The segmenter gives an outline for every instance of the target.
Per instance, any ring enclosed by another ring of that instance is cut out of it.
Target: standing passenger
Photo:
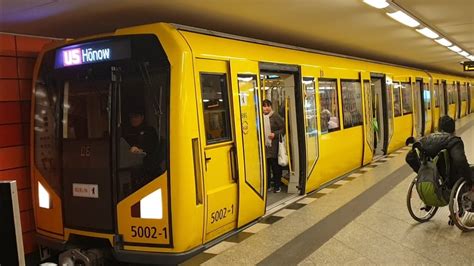
[[[267,163],[267,174],[268,178],[267,183],[267,187],[271,190],[271,176],[273,175],[273,181],[274,185],[273,190],[276,193],[281,191],[281,183],[282,171],[281,167],[278,163],[278,153],[279,139],[281,135],[285,133],[284,128],[284,121],[282,117],[272,110],[272,102],[267,99],[263,101],[264,123],[265,143],[265,147]],[[271,169],[272,175],[269,173]]]

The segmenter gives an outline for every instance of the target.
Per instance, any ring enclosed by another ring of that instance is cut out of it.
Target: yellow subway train
[[[444,113],[459,119],[474,111],[474,87],[470,78],[447,75],[271,43],[172,24],[159,23],[120,29],[112,33],[52,45],[44,49],[36,64],[32,102],[31,171],[37,238],[44,258],[50,253],[61,252],[59,259],[64,262],[78,260],[93,262],[108,259],[136,263],[178,263],[248,226],[290,197],[297,197],[330,184],[337,178],[403,146],[408,136],[422,136],[436,130],[438,117]],[[265,98],[271,100],[274,112],[278,112],[285,121],[284,140],[289,160],[288,166],[282,167],[284,188],[280,193],[268,192],[262,102]]]

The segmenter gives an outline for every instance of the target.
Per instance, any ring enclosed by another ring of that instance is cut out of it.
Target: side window
[[[404,83],[401,83],[401,87],[403,110],[403,114],[409,114],[413,112],[412,99],[412,91],[411,84],[408,82]]]
[[[304,105],[306,124],[305,122],[306,154],[306,172],[308,177],[311,173],[312,169],[319,155],[318,145],[317,120],[317,108],[316,104],[315,83],[314,78],[303,78],[304,98]]]
[[[395,84],[394,82],[393,98],[394,96],[394,116],[397,117],[401,116],[401,104],[400,87],[401,87],[397,81]]]
[[[463,86],[462,84],[460,88],[461,94],[461,100],[463,101],[467,101],[467,88],[464,82]]]
[[[424,102],[425,110],[430,110],[431,108],[431,95],[428,83],[424,83],[423,86],[423,98]]]
[[[319,82],[320,107],[321,123],[321,133],[324,134],[330,132],[335,131],[340,129],[339,120],[339,110],[338,101],[337,84],[337,80],[330,80],[320,79]]]
[[[434,91],[433,89],[434,93],[433,95],[434,99],[435,107],[439,107],[440,106],[439,103],[439,83],[435,83],[434,86]]]
[[[217,143],[231,140],[230,112],[229,109],[227,81],[226,74],[200,74],[201,81],[202,99],[207,144]]]
[[[344,128],[348,128],[364,124],[363,123],[362,110],[362,105],[361,86],[360,81],[356,81],[342,80],[341,82],[343,114]]]

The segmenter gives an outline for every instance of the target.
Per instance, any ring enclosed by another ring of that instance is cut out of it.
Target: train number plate
[[[96,184],[89,184],[73,183],[73,196],[76,197],[94,198],[98,198],[99,197],[98,190],[98,185]]]

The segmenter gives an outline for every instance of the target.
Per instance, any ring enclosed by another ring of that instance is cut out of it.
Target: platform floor
[[[448,207],[441,208],[432,220],[426,223],[420,224],[413,220],[408,213],[406,206],[406,194],[409,185],[415,175],[403,160],[409,148],[406,147],[370,165],[351,173],[344,179],[327,188],[312,194],[263,219],[258,223],[183,263],[183,265],[292,265],[339,264],[362,265],[379,264],[416,265],[425,264],[474,265],[474,233],[463,233],[457,228],[448,225]],[[457,133],[463,139],[468,160],[474,164],[474,115],[471,115],[456,122]]]

